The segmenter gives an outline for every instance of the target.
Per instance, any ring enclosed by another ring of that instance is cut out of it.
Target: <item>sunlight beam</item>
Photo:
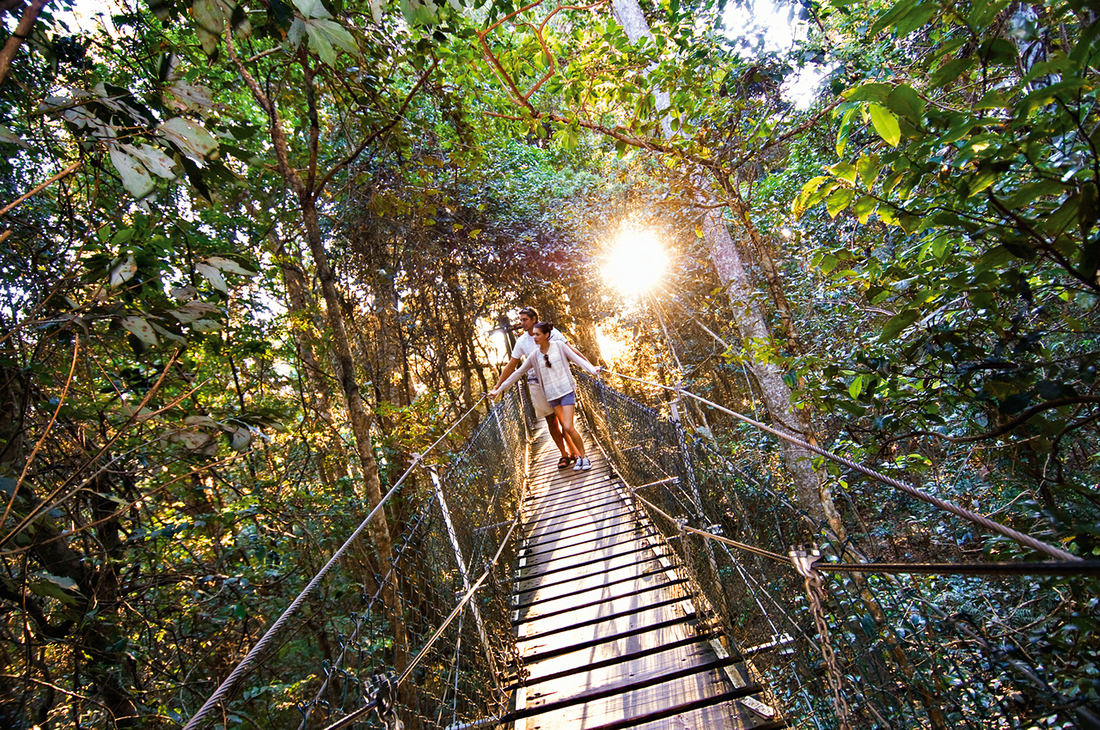
[[[668,252],[652,230],[641,228],[627,228],[620,232],[603,258],[601,269],[605,279],[623,294],[630,296],[639,296],[645,294],[659,284],[669,264]]]

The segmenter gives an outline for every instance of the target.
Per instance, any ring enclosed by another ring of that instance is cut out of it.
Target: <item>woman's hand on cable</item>
[[[493,399],[499,396],[499,389],[493,388],[495,389],[491,390],[488,394],[489,399]]]

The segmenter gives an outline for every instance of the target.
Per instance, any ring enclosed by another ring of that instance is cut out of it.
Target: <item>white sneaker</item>
[[[574,467],[574,471],[587,471],[593,469],[590,460],[586,457],[580,457]]]

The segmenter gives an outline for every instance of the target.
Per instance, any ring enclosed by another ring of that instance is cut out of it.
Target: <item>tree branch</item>
[[[6,79],[15,56],[23,41],[29,38],[33,26],[44,7],[48,4],[49,0],[32,0],[23,15],[15,30],[8,39],[0,53],[0,85]]]
[[[424,73],[407,96],[403,104],[389,123],[364,138],[357,149],[336,165],[326,174],[318,185],[314,193],[315,197],[319,196],[330,180],[337,174],[358,158],[367,147],[381,136],[389,131],[402,119],[412,100],[440,63],[439,59],[435,59],[430,67]]]
[[[917,436],[931,436],[951,443],[962,444],[992,439],[1007,433],[1044,411],[1069,405],[1086,404],[1100,404],[1100,396],[1078,396],[1074,397],[1054,399],[1027,409],[1014,418],[992,430],[982,434],[964,437],[953,437],[930,431],[914,431],[885,441],[883,445]]]

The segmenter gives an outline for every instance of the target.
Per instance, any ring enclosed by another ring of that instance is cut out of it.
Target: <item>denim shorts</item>
[[[560,398],[547,401],[552,407],[565,406],[570,406],[575,405],[576,402],[575,391],[572,391]]]

